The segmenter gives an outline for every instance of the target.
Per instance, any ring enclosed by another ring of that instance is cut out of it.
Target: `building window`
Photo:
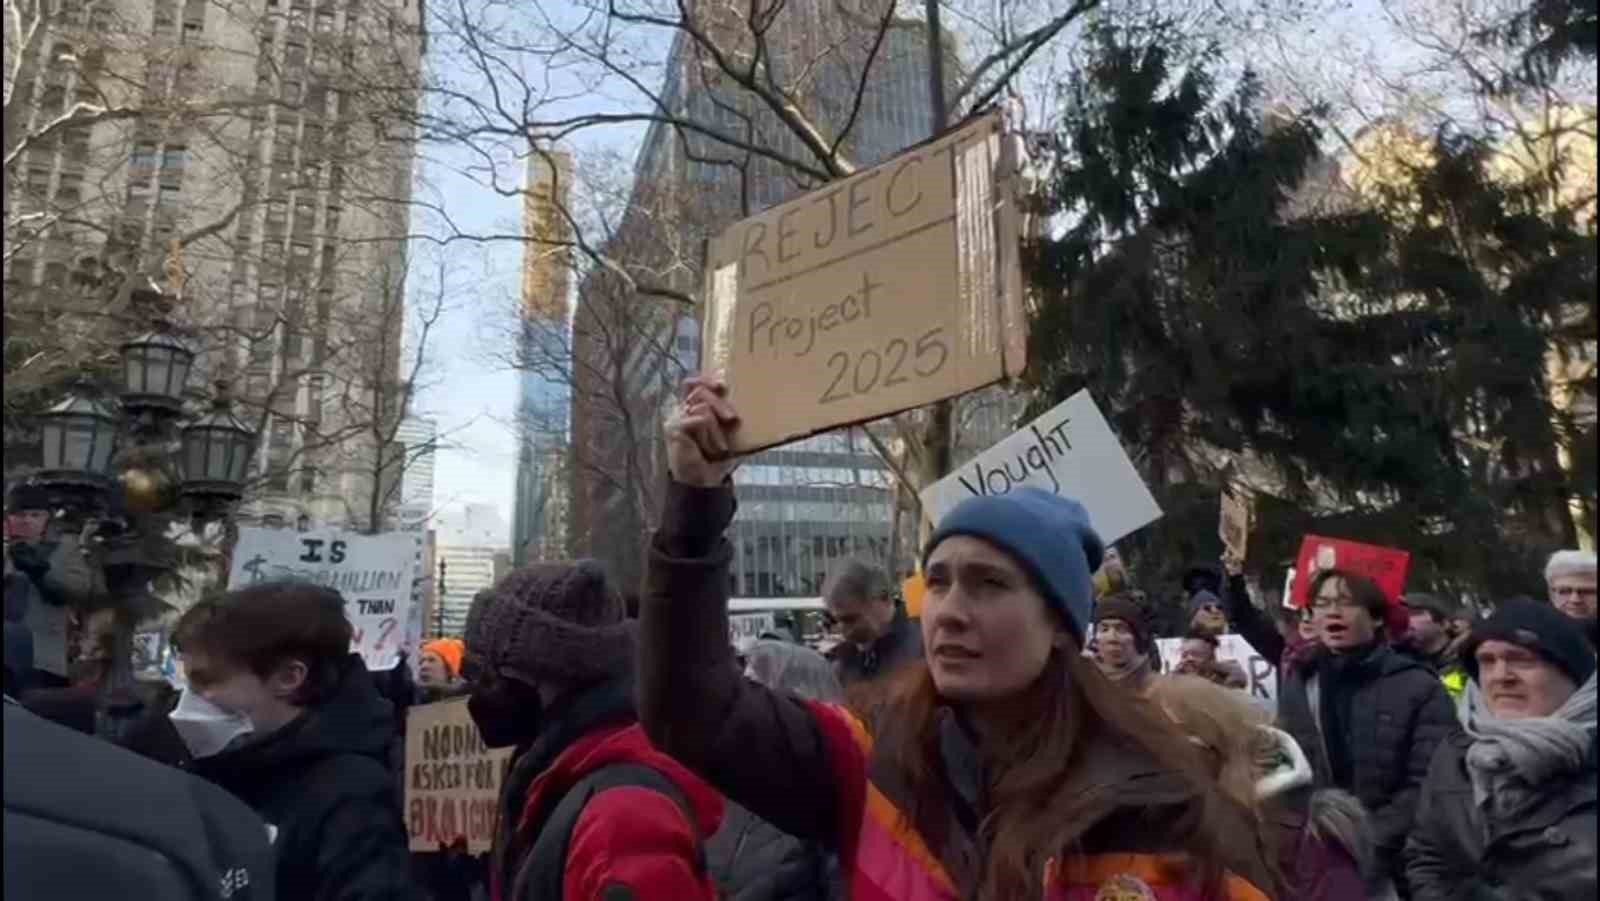
[[[146,174],[155,168],[157,160],[157,146],[152,143],[141,143],[136,145],[131,155],[130,164],[134,170],[143,170]]]

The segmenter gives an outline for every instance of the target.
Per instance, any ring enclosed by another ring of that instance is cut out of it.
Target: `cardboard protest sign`
[[[1002,113],[992,113],[890,161],[736,223],[708,242],[706,246],[702,369],[722,374],[741,416],[734,452],[748,453],[842,425],[875,419],[967,392],[1021,373],[1025,363],[1026,319],[1023,312],[1015,177],[1023,154],[1020,138],[1005,131]]]
[[[231,563],[228,587],[234,589],[271,580],[305,580],[334,589],[344,595],[346,613],[355,630],[351,650],[361,655],[370,670],[390,670],[397,664],[406,639],[405,630],[416,602],[415,584],[417,575],[416,535],[395,532],[370,535],[336,529],[314,529],[306,532],[284,529],[241,527]]]
[[[1307,604],[1310,586],[1319,571],[1336,568],[1367,576],[1376,582],[1391,604],[1395,603],[1403,592],[1410,556],[1408,551],[1307,534],[1303,539],[1297,558],[1290,606],[1301,608]]]
[[[921,493],[924,513],[935,523],[965,498],[977,495],[1005,495],[1018,486],[1031,485],[1079,501],[1086,509],[1099,536],[1108,545],[1161,517],[1162,512],[1087,391],[1083,389]]]
[[[1245,560],[1252,523],[1252,508],[1248,494],[1241,487],[1234,485],[1224,486],[1221,496],[1219,530],[1219,536],[1228,550],[1239,560]]]
[[[512,761],[512,748],[490,749],[485,744],[467,709],[466,698],[410,707],[407,714],[405,752],[405,815],[411,852],[436,852],[464,837],[470,854],[481,854],[490,851],[497,821],[500,790]]]
[[[1270,661],[1261,655],[1241,635],[1229,633],[1219,636],[1218,661],[1234,661],[1243,668],[1249,679],[1248,692],[1252,698],[1275,712],[1277,707],[1278,684],[1275,661]],[[1157,640],[1158,652],[1162,661],[1162,672],[1173,673],[1178,666],[1181,654],[1182,638],[1165,638]]]
[[[756,613],[729,614],[729,642],[742,653],[758,640],[761,634],[776,629],[776,620],[773,612],[760,612]]]

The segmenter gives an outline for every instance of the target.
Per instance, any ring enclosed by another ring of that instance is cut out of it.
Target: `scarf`
[[[1472,743],[1465,756],[1476,805],[1499,818],[1515,816],[1543,797],[1550,783],[1583,769],[1596,729],[1596,678],[1593,674],[1558,710],[1548,717],[1501,719],[1490,714],[1476,682],[1468,682],[1460,703],[1461,720]]]
[[[1149,655],[1141,652],[1136,652],[1135,662],[1126,668],[1116,669],[1100,666],[1102,673],[1109,679],[1115,683],[1127,685],[1136,691],[1142,691],[1145,687],[1152,667]]]

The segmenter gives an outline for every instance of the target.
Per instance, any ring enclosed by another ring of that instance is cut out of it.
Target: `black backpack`
[[[699,833],[694,811],[678,785],[666,775],[645,763],[619,762],[600,767],[581,779],[562,795],[542,805],[534,821],[540,823],[535,842],[517,872],[508,898],[518,901],[562,901],[567,855],[572,833],[584,807],[598,793],[615,787],[636,786],[650,789],[671,798],[679,807],[696,836],[697,857],[695,864],[697,874],[704,876],[707,871],[703,838]]]
[[[4,895],[7,901],[98,901],[111,897],[158,901],[275,901],[275,860],[267,826],[246,804],[207,781],[38,717],[8,699],[4,706]]]

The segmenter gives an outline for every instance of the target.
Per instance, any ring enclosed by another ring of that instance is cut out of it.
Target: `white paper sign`
[[[1229,633],[1219,637],[1218,660],[1237,662],[1249,677],[1248,692],[1252,698],[1275,713],[1277,708],[1277,680],[1275,664],[1262,656],[1240,635]],[[1182,638],[1164,638],[1157,641],[1163,673],[1171,673],[1176,670],[1181,656]]]
[[[1087,391],[1083,389],[921,493],[925,512],[935,524],[961,501],[975,495],[1003,495],[1022,485],[1029,485],[1077,500],[1086,508],[1096,532],[1107,546],[1161,517],[1162,512]]]
[[[344,595],[346,613],[355,630],[351,651],[359,653],[370,670],[389,670],[396,665],[406,640],[406,630],[416,598],[417,536],[399,532],[370,535],[336,529],[319,529],[303,532],[286,529],[241,527],[230,566],[229,589],[235,589],[266,581],[300,579],[332,588]]]
[[[759,612],[761,613],[731,614],[729,618],[730,643],[742,653],[755,643],[763,633],[775,630],[776,626],[775,615],[771,612]]]

